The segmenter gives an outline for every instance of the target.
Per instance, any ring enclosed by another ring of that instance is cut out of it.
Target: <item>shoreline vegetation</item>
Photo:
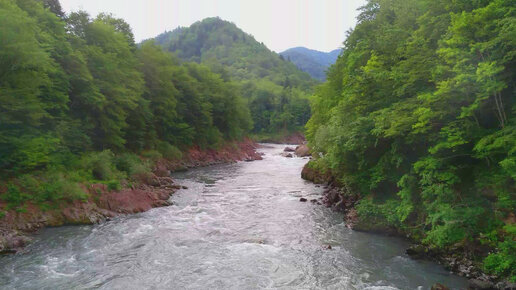
[[[505,279],[487,273],[481,262],[469,252],[469,249],[462,248],[446,249],[441,249],[429,246],[411,236],[409,232],[403,230],[389,225],[381,218],[376,217],[372,218],[362,213],[359,205],[363,197],[347,190],[350,190],[340,183],[327,171],[320,171],[308,163],[302,170],[301,177],[316,184],[324,186],[324,190],[321,203],[325,206],[343,214],[343,218],[347,227],[355,231],[359,231],[373,233],[381,235],[394,236],[405,238],[413,244],[405,252],[412,258],[433,261],[444,266],[445,269],[455,274],[469,279],[469,284],[468,289],[514,289],[516,284]],[[445,288],[435,288],[438,289],[448,289],[445,285],[435,284]]]
[[[415,242],[416,246],[407,251],[413,256],[433,258],[448,265],[451,270],[470,278],[476,278],[474,289],[514,289],[516,281],[516,106],[515,98],[516,60],[516,12],[514,1],[500,0],[485,1],[371,0],[360,11],[357,25],[349,34],[337,62],[328,70],[327,81],[317,89],[312,101],[312,116],[307,125],[307,139],[315,158],[303,169],[303,177],[316,182],[330,183],[327,199],[331,205],[344,211],[349,224],[354,229],[401,234]]]

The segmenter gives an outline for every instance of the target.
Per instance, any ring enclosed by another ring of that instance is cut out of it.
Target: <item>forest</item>
[[[333,177],[345,195],[360,195],[360,200],[355,208],[363,230],[390,230],[437,251],[465,253],[490,275],[516,282],[516,5],[515,0],[369,0],[360,10],[357,26],[349,32],[337,62],[328,69],[325,82],[321,83],[229,22],[216,18],[209,18],[137,43],[128,23],[109,14],[90,15],[83,11],[65,14],[57,0],[0,0],[0,204],[0,219],[9,211],[23,212],[28,201],[44,209],[57,208],[60,203],[90,198],[83,184],[105,184],[110,191],[130,185],[136,176],[149,174],[158,159],[179,160],[188,148],[215,149],[228,142],[252,136],[260,140],[303,130],[314,155],[308,167]]]
[[[182,61],[152,41],[136,44],[130,26],[123,20],[104,13],[93,17],[84,12],[75,12],[65,16],[57,0],[1,0],[0,5],[0,174],[2,181],[0,185],[1,199],[8,204],[7,210],[12,209],[23,211],[23,203],[30,201],[46,206],[54,206],[63,200],[86,199],[87,195],[79,184],[91,182],[105,183],[112,189],[120,189],[120,180],[151,170],[153,160],[160,158],[180,159],[183,150],[196,146],[203,148],[216,148],[226,141],[239,140],[252,131],[253,123],[247,100],[242,96],[239,84],[202,64]]]
[[[329,70],[326,83],[317,88],[312,104],[312,116],[307,125],[307,137],[318,158],[310,163],[310,167],[333,175],[346,194],[358,193],[361,199],[356,208],[359,218],[369,229],[391,228],[431,248],[452,253],[465,252],[480,264],[487,273],[516,281],[516,105],[515,101],[516,35],[516,6],[513,0],[413,0],[371,0],[361,9],[356,28],[350,31],[339,59]]]
[[[253,36],[244,32],[232,23],[214,16],[195,23],[189,27],[180,27],[175,30],[161,34],[155,38],[156,42],[184,61],[195,62],[206,65],[226,79],[230,79],[238,83],[243,97],[247,100],[254,126],[251,132],[259,138],[265,138],[284,135],[290,132],[302,131],[304,126],[310,117],[309,98],[313,92],[313,88],[318,82],[302,71],[282,56],[271,51],[263,44],[255,40]]]

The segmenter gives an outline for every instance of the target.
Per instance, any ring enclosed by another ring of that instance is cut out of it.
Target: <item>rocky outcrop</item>
[[[306,157],[311,156],[311,151],[309,147],[305,144],[304,144],[297,146],[295,150],[295,154],[299,157]]]
[[[333,177],[330,172],[324,172],[324,173],[314,169],[308,164],[303,167],[301,174],[301,177],[306,180],[310,181],[316,184],[329,184],[333,182]]]
[[[92,184],[84,188],[89,194],[89,199],[84,201],[63,202],[59,204],[48,204],[49,209],[45,210],[40,206],[28,203],[24,205],[24,211],[9,210],[5,211],[5,215],[0,219],[0,253],[13,253],[24,247],[30,240],[30,234],[44,227],[80,224],[93,224],[123,214],[132,214],[146,211],[156,207],[160,207],[170,205],[169,198],[174,192],[182,187],[174,183],[170,176],[171,172],[183,170],[190,168],[230,162],[259,160],[263,158],[256,152],[257,144],[246,138],[243,142],[229,143],[218,150],[202,150],[197,147],[190,149],[180,161],[159,160],[156,164],[152,174],[144,174],[136,177],[137,185],[126,184],[122,190],[111,192],[105,184]],[[5,204],[0,203],[0,208],[7,208]]]
[[[283,151],[286,152],[295,152],[295,149],[291,147],[285,147]]]

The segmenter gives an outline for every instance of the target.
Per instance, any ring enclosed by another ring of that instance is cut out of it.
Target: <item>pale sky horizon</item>
[[[196,22],[205,18],[218,16],[222,19],[235,23],[241,29],[254,36],[257,41],[262,42],[273,51],[280,52],[292,47],[303,46],[308,48],[327,52],[341,47],[348,30],[354,27],[356,23],[357,9],[366,4],[366,0],[262,0],[258,1],[240,0],[60,0],[63,9],[68,13],[80,10],[85,10],[93,17],[102,12],[109,13],[128,22],[131,26],[137,42],[154,37],[165,31],[169,31],[181,26],[187,27]]]

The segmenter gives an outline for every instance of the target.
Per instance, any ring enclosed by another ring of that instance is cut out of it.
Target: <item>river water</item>
[[[7,289],[233,289],[429,289],[432,284],[439,282],[453,288],[465,288],[466,282],[463,278],[451,275],[440,266],[430,262],[413,260],[403,253],[408,244],[401,239],[351,231],[345,227],[342,216],[320,205],[299,202],[300,197],[311,199],[319,198],[323,189],[300,179],[300,172],[307,159],[283,157],[279,155],[285,146],[268,145],[260,150],[265,153],[264,160],[197,169],[174,175],[177,182],[189,188],[178,192],[172,198],[173,206],[155,209],[145,213],[122,217],[94,226],[77,226],[46,229],[36,236],[36,241],[21,254],[0,257],[0,288]]]

